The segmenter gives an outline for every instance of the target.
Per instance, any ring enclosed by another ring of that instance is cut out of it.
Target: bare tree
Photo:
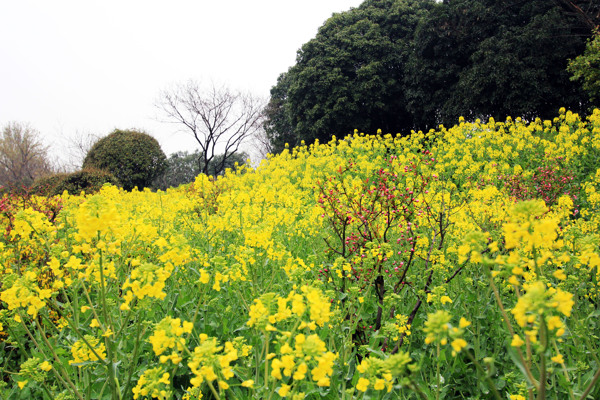
[[[0,139],[0,185],[23,185],[27,186],[31,185],[36,178],[53,172],[53,167],[48,157],[49,148],[41,143],[39,136],[39,132],[28,125],[15,122],[11,122],[4,127]]]
[[[82,168],[83,162],[88,153],[96,142],[101,139],[101,136],[96,134],[77,130],[74,135],[69,137],[66,135],[61,135],[65,140],[64,149],[65,147],[65,154],[67,158],[67,164],[66,168],[72,171],[80,170]]]
[[[193,135],[200,147],[200,156],[198,160],[199,170],[205,174],[209,173],[209,164],[219,152],[224,156],[220,159],[219,172],[224,169],[228,158],[239,150],[241,145],[250,138],[261,128],[260,123],[264,106],[264,101],[252,95],[231,90],[222,86],[217,87],[214,83],[204,88],[196,82],[190,80],[185,84],[181,84],[162,92],[156,102],[156,106],[166,118],[166,122],[175,123],[183,126],[183,130]]]

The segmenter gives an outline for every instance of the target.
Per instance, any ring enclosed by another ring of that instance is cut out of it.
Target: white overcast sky
[[[44,141],[52,146],[54,154],[66,158],[66,148],[74,137],[89,134],[104,136],[116,128],[124,129],[133,128],[143,129],[157,138],[166,154],[181,150],[195,150],[193,139],[177,131],[175,126],[157,122],[154,104],[160,91],[172,85],[192,79],[205,82],[212,81],[267,97],[278,76],[294,64],[297,50],[306,42],[315,36],[319,27],[335,12],[341,12],[360,5],[362,0],[175,0],[168,1],[139,0],[0,0],[0,127],[11,121],[25,122],[41,132]]]

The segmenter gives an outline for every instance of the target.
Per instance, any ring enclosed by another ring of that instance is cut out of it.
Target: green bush
[[[192,153],[184,152],[177,152],[170,155],[166,162],[166,168],[154,181],[152,187],[156,189],[165,190],[171,187],[175,187],[192,182],[202,172],[204,165],[201,153],[197,150]],[[224,168],[236,169],[236,163],[241,166],[245,164],[248,156],[245,152],[229,154],[224,164]],[[213,176],[222,175],[226,172],[221,167],[223,164],[223,154],[218,154],[209,162],[208,169],[208,173]]]
[[[163,172],[166,164],[166,157],[159,144],[153,137],[143,132],[132,130],[115,130],[110,134],[96,142],[85,158],[82,169],[95,168],[108,171],[114,175],[126,190],[130,190],[136,187],[140,189],[151,186],[153,180]]]
[[[56,173],[42,177],[35,180],[31,187],[31,193],[38,195],[54,195],[54,188],[62,182],[69,174],[67,173]]]
[[[77,195],[83,191],[87,193],[93,193],[99,191],[106,182],[120,187],[120,182],[114,175],[107,171],[91,168],[87,168],[76,172],[65,174],[66,173],[55,174],[36,180],[32,188],[32,192],[37,194],[50,196],[59,195],[66,191],[71,194]]]

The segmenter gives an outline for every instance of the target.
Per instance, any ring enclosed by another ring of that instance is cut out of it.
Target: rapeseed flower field
[[[96,194],[21,199],[5,195],[0,204],[3,233],[0,243],[0,399],[439,399],[470,398],[521,399],[583,399],[600,397],[599,323],[600,307],[600,109],[585,118],[562,109],[553,121],[511,119],[469,122],[405,136],[356,134],[325,143],[288,149],[253,169],[245,166],[214,179],[200,174],[192,184],[165,191],[127,191],[108,185]]]

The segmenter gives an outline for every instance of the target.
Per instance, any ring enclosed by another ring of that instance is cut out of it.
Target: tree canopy
[[[166,157],[159,144],[153,137],[143,132],[132,130],[117,130],[96,142],[88,153],[83,163],[83,168],[95,168],[108,171],[114,175],[127,191],[136,187],[140,189],[151,186],[152,182],[165,168]]]
[[[356,129],[371,133],[378,131],[410,133],[411,129],[428,129],[441,124],[454,124],[460,115],[471,119],[492,117],[502,119],[509,115],[551,117],[562,105],[575,111],[584,110],[587,104],[579,86],[568,79],[567,61],[582,53],[591,31],[583,19],[566,9],[563,1],[459,0],[436,2],[432,0],[366,0],[359,7],[331,16],[319,30],[315,38],[304,44],[298,52],[296,64],[280,76],[272,91],[266,111],[265,129],[276,152],[280,151],[286,142],[293,146],[300,141],[328,140],[332,135],[344,136]]]

